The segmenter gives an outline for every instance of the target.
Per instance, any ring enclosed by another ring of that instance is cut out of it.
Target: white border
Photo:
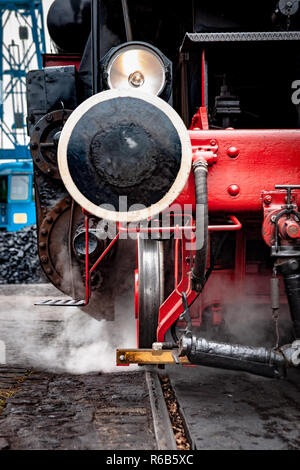
[[[135,90],[108,90],[94,95],[82,103],[71,115],[67,121],[63,129],[59,140],[58,151],[58,165],[61,177],[65,185],[67,190],[74,200],[89,213],[102,219],[115,222],[138,222],[154,216],[160,213],[169,207],[177,198],[184,188],[188,179],[191,170],[192,158],[192,151],[190,138],[186,127],[181,119],[174,109],[164,101],[158,97]],[[131,97],[143,100],[157,107],[168,116],[178,133],[181,142],[182,150],[182,155],[181,166],[176,179],[171,188],[162,199],[158,202],[145,209],[129,212],[114,212],[102,208],[89,201],[78,189],[73,181],[69,171],[67,159],[67,152],[69,141],[75,126],[84,114],[88,112],[90,108],[99,103],[120,97]]]

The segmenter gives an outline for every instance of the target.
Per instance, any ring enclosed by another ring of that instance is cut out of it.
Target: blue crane
[[[42,68],[42,55],[45,51],[45,39],[42,0],[0,0],[0,229],[5,229],[9,231],[16,231],[24,226],[35,223],[35,210],[33,190],[33,167],[26,132],[26,73],[33,68]]]

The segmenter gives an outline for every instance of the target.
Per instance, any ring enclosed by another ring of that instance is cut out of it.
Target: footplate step
[[[39,302],[35,302],[34,305],[39,306],[46,306],[61,307],[80,307],[85,305],[85,300],[81,300],[65,299],[58,299],[56,300],[48,299]]]

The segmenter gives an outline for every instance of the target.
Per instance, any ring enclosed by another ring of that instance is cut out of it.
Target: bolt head
[[[230,196],[235,197],[239,195],[240,191],[240,187],[238,185],[234,184],[233,184],[229,186],[227,190]]]
[[[291,260],[289,264],[291,269],[294,271],[296,271],[299,267],[299,262],[296,260]]]
[[[287,230],[287,235],[291,238],[300,238],[300,226],[296,223],[290,223],[287,227],[286,232]]]
[[[238,148],[233,146],[231,147],[227,150],[228,157],[229,156],[231,158],[236,158],[238,157],[240,152]]]

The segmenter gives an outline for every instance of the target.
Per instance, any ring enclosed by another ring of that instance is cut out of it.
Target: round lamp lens
[[[166,79],[165,74],[165,67],[163,61],[157,53],[151,49],[142,45],[132,44],[120,49],[111,57],[107,67],[108,81],[109,88],[114,89],[127,89],[138,88],[145,92],[156,95],[160,94],[164,88]]]

